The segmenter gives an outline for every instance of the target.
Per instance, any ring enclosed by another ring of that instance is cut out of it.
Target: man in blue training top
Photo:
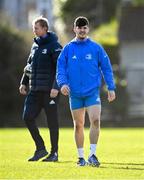
[[[75,19],[74,24],[74,30],[76,37],[65,46],[58,59],[57,67],[57,71],[56,75],[58,84],[60,87],[63,95],[69,95],[69,101],[72,115],[74,124],[75,138],[78,154],[79,159],[77,163],[80,166],[85,166],[86,162],[84,158],[84,148],[83,150],[84,142],[84,134],[85,112],[87,111],[89,117],[90,123],[90,132],[89,136],[90,140],[90,153],[88,159],[88,163],[93,166],[97,166],[101,165],[96,156],[96,149],[100,131],[100,119],[101,109],[100,90],[102,74],[105,80],[107,86],[108,92],[108,101],[110,102],[115,99],[115,86],[111,64],[109,58],[104,49],[100,45],[88,38],[89,26],[89,22],[86,17],[80,16]]]

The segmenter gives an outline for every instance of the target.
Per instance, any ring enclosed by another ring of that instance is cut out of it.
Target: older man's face
[[[37,23],[33,25],[33,32],[35,35],[39,37],[44,35],[48,32],[47,31],[46,27],[43,27],[39,24],[41,23]]]

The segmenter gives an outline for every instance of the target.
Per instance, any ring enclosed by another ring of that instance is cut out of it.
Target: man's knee
[[[96,127],[97,128],[101,127],[100,126],[100,118],[98,117],[94,117],[96,118],[93,118],[90,122],[91,125]]]
[[[59,123],[57,122],[53,123],[49,123],[48,125],[50,130],[58,130],[59,128]]]
[[[74,126],[76,130],[76,131],[80,131],[83,130],[84,126],[84,123],[82,122],[76,122],[75,121]]]
[[[27,113],[24,112],[22,117],[23,121],[28,122],[32,121],[34,118],[32,115],[33,114]]]

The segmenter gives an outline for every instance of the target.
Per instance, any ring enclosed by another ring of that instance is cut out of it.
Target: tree
[[[1,99],[0,106],[0,111],[1,117],[0,126],[5,126],[5,123],[9,124],[8,121],[6,123],[6,120],[12,121],[12,114],[15,114],[15,118],[19,111],[20,113],[20,104],[22,104],[22,100],[20,96],[18,91],[19,85],[20,80],[23,69],[24,66],[26,62],[27,52],[27,47],[28,47],[23,37],[17,32],[9,27],[5,25],[1,25],[0,28],[0,58],[0,73],[1,71],[0,80],[0,101]]]
[[[89,19],[91,27],[94,28],[98,26],[103,23],[109,22],[116,14],[117,5],[119,4],[120,0],[89,0],[91,1],[83,0],[78,0],[80,1],[74,0],[67,0],[67,1],[62,3],[61,10],[61,16],[66,25],[67,30],[70,32],[72,28],[72,23],[74,19],[78,16],[82,15],[87,17]]]

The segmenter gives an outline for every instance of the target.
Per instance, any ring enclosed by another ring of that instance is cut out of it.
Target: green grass
[[[29,134],[27,130],[22,128],[18,129],[0,129],[0,179],[144,179],[144,128],[126,128],[122,129],[116,128],[102,128],[101,131],[100,138],[97,151],[97,156],[101,162],[101,166],[99,168],[86,166],[87,167],[77,167],[76,164],[77,158],[77,154],[74,141],[73,133],[73,129],[60,129],[59,154],[59,163],[37,162],[27,162],[27,160],[33,153],[34,149],[34,145]],[[49,138],[49,134],[47,129],[41,129],[41,134],[45,140],[48,151],[50,149]],[[87,158],[89,151],[88,128],[85,131],[85,155]]]

